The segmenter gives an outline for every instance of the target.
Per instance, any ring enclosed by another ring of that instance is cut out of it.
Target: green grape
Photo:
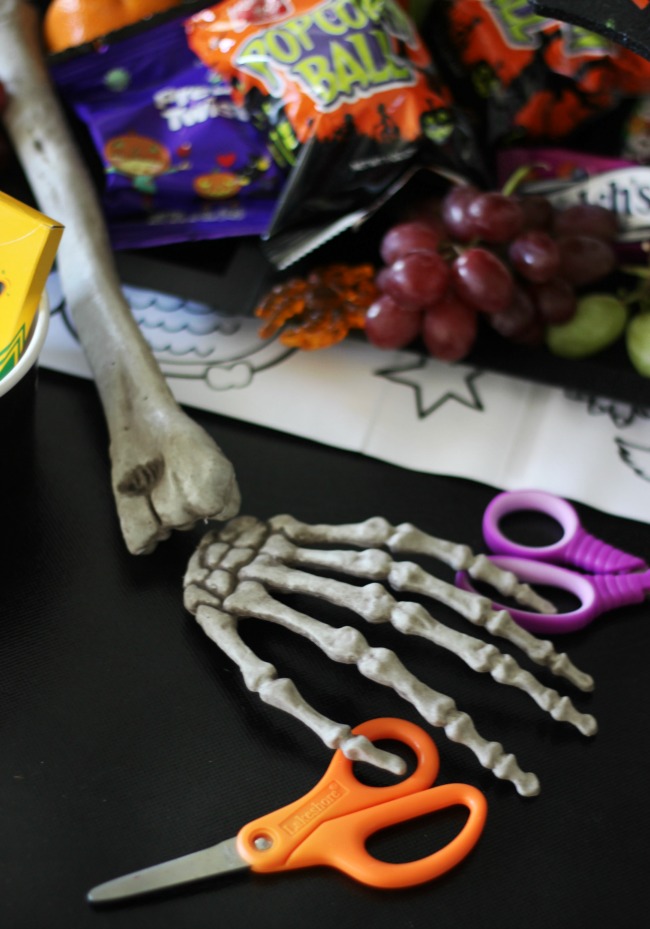
[[[549,326],[546,331],[546,343],[552,353],[565,358],[583,358],[601,351],[621,336],[626,326],[628,313],[626,306],[617,298],[610,294],[588,294],[579,299],[574,317],[564,324]]]
[[[643,376],[650,377],[650,313],[641,313],[631,319],[626,331],[626,344],[629,357],[636,371]]]

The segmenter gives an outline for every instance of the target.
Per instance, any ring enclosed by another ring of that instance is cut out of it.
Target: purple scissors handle
[[[650,570],[639,573],[622,574],[584,575],[556,565],[511,556],[489,555],[490,561],[502,568],[513,572],[522,581],[559,588],[571,592],[580,602],[580,606],[571,611],[555,614],[544,614],[507,607],[508,612],[517,623],[530,632],[536,634],[569,633],[581,629],[603,613],[617,607],[643,601],[650,590]],[[467,572],[457,572],[456,584],[463,589],[471,591],[475,590]]]
[[[539,491],[515,491],[498,494],[487,506],[483,520],[483,533],[487,545],[494,553],[512,555],[538,561],[567,564],[597,574],[616,574],[644,570],[649,567],[642,559],[608,544],[584,530],[574,507],[566,501],[550,493]],[[562,537],[555,543],[543,546],[527,546],[513,541],[504,535],[500,527],[500,521],[506,515],[523,511],[537,511],[553,518],[559,523],[563,531]]]

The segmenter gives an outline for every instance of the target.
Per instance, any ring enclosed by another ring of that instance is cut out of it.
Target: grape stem
[[[524,181],[537,169],[544,169],[549,170],[549,166],[543,163],[533,163],[531,164],[522,166],[516,169],[505,182],[501,189],[501,193],[506,196],[512,196],[519,188]]]

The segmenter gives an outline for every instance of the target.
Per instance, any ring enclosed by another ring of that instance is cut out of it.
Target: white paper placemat
[[[152,348],[176,398],[180,403],[381,459],[417,471],[467,478],[503,489],[532,488],[550,491],[620,516],[650,523],[650,382],[648,406],[623,403],[592,394],[577,394],[461,364],[449,365],[411,351],[382,352],[360,338],[351,338],[332,348],[313,352],[289,351],[276,340],[261,341],[256,320],[223,315],[213,307],[126,285],[123,289],[143,333]],[[47,285],[53,315],[41,362],[44,367],[87,378],[91,376],[60,293],[57,276],[53,273]]]

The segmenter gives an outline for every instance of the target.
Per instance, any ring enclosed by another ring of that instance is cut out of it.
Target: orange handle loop
[[[288,867],[303,867],[326,864],[367,885],[386,889],[408,887],[430,881],[454,867],[469,854],[482,833],[487,813],[487,803],[482,793],[468,784],[451,784],[431,788],[416,794],[395,799],[376,809],[367,809],[348,816],[343,820],[335,820],[325,823],[300,846],[288,862]],[[365,840],[383,828],[456,805],[468,807],[469,815],[462,829],[452,841],[442,848],[425,857],[404,863],[390,863],[377,859],[366,851]]]
[[[405,720],[386,717],[365,722],[353,730],[354,735],[363,735],[372,741],[383,740],[396,740],[410,747],[417,757],[417,765],[412,774],[397,783],[379,787],[362,784],[354,774],[353,763],[339,750],[335,753],[326,773],[312,790],[298,800],[278,810],[254,820],[239,831],[237,838],[238,851],[254,870],[267,872],[319,864],[329,863],[329,852],[318,837],[307,846],[307,841],[318,829],[318,836],[325,824],[335,822],[343,817],[340,836],[336,840],[337,844],[346,844],[350,833],[349,814],[367,810],[376,823],[381,805],[410,794],[419,795],[431,785],[437,776],[439,765],[438,751],[430,736],[419,727]],[[304,864],[298,862],[303,849],[310,849]],[[409,817],[396,814],[396,820]]]

